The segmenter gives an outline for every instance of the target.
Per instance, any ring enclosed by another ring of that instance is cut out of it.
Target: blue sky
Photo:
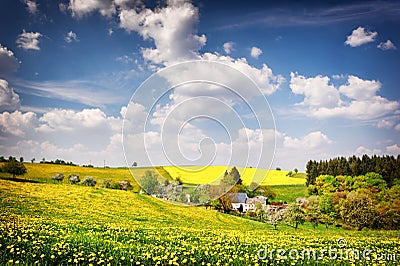
[[[336,1],[332,3],[322,3],[315,1],[281,1],[274,3],[267,1],[142,1],[119,0],[63,1],[5,0],[0,5],[0,93],[0,155],[22,156],[27,160],[45,158],[49,160],[60,158],[82,164],[109,165],[118,166],[126,164],[122,148],[122,121],[127,105],[130,114],[140,122],[143,115],[148,115],[140,105],[128,104],[133,93],[152,73],[188,60],[212,60],[234,67],[254,79],[268,101],[275,119],[276,129],[274,133],[276,144],[275,157],[271,167],[303,169],[309,159],[326,159],[332,157],[368,154],[395,155],[400,154],[400,72],[400,3],[396,1]],[[235,147],[248,146],[246,152],[255,154],[261,132],[266,132],[270,128],[235,127],[229,142],[217,124],[197,122],[190,123],[182,140],[192,155],[199,151],[197,145],[203,138],[214,137],[216,148],[222,158],[231,156],[227,149],[230,143]],[[164,103],[152,117],[165,121],[167,113],[177,107],[182,96],[186,99],[205,92],[206,88],[194,87],[173,91],[170,104]],[[157,146],[161,140],[160,134],[154,131],[147,134]],[[240,108],[227,95],[218,94],[235,108]],[[133,153],[130,159],[145,164],[138,154]],[[259,163],[251,159],[249,164],[265,167],[269,163]],[[164,163],[163,159],[155,159],[157,163]]]

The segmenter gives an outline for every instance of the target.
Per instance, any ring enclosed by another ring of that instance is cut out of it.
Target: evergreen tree
[[[381,157],[375,155],[371,157],[365,154],[361,158],[354,156],[348,158],[342,157],[334,158],[327,161],[309,161],[306,166],[307,182],[307,186],[314,185],[317,177],[321,175],[329,175],[336,176],[340,175],[345,176],[350,176],[354,177],[364,175],[370,172],[374,172],[381,175],[387,184],[389,188],[398,182],[400,182],[400,155],[396,158],[393,156],[385,156]]]
[[[241,175],[240,174],[236,167],[234,166],[231,170],[229,174],[231,175],[236,184],[241,185],[242,183]]]
[[[318,175],[317,164],[317,162],[315,161],[310,160],[307,164],[306,167],[306,173],[307,177],[306,178],[306,184],[307,186],[315,184],[315,181]]]

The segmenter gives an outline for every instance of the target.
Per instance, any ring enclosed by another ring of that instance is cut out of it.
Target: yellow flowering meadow
[[[64,184],[17,182],[0,179],[0,265],[20,264],[25,265],[206,265],[391,265],[397,265],[398,261],[383,259],[383,254],[400,254],[399,231],[355,231],[333,228],[327,230],[323,227],[314,229],[306,224],[297,230],[281,224],[276,231],[270,225],[251,220],[207,210],[203,207],[188,207],[175,205],[150,197],[127,191],[105,189],[98,186],[92,187]],[[330,247],[338,249],[337,239],[346,239],[346,248],[369,251],[368,256],[359,258],[337,254],[336,259],[323,252]],[[299,255],[305,250],[314,250],[319,257],[303,258]],[[295,248],[299,253],[292,252]]]

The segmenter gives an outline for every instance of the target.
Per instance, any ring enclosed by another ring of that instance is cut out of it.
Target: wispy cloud
[[[38,114],[43,114],[48,112],[54,109],[55,108],[51,108],[47,107],[48,108],[43,107],[39,107],[23,105],[17,109],[22,112],[32,112]]]
[[[297,7],[281,6],[276,6],[272,7],[266,6],[265,9],[249,14],[247,14],[240,19],[235,18],[235,22],[217,28],[217,30],[235,29],[249,27],[255,25],[261,25],[274,27],[279,26],[316,26],[343,22],[352,21],[359,21],[365,19],[377,18],[385,20],[400,20],[400,3],[396,2],[387,2],[377,1],[367,3],[347,4],[332,6],[315,6],[303,7],[300,11]]]
[[[24,81],[15,81],[14,84],[18,89],[18,91],[27,94],[47,98],[59,99],[69,101],[75,103],[79,103],[94,107],[103,107],[107,105],[118,104],[125,103],[126,99],[121,95],[116,95],[115,91],[104,87],[103,85],[96,84],[92,82],[83,80],[71,80],[63,82],[47,81],[40,82]]]
[[[24,50],[34,50],[38,51],[40,50],[39,43],[39,38],[42,37],[42,34],[38,32],[26,32],[24,29],[23,31],[18,37],[16,41],[18,47]]]

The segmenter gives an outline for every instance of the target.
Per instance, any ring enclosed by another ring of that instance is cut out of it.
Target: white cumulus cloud
[[[374,42],[378,34],[377,32],[369,31],[365,29],[365,28],[361,26],[354,30],[353,30],[351,35],[347,36],[347,41],[346,39],[345,44],[350,46],[353,47],[357,47],[370,42]]]
[[[355,151],[354,155],[355,154],[357,156],[361,156],[365,154],[370,155],[378,155],[382,154],[382,150],[376,148],[372,149],[364,146],[359,146]]]
[[[32,112],[22,113],[19,111],[15,111],[12,113],[6,112],[0,113],[0,135],[11,135],[21,137],[25,136],[27,132],[32,131],[34,128],[37,122],[36,114]]]
[[[110,0],[70,0],[69,3],[68,8],[71,12],[73,17],[75,17],[79,18],[89,14],[93,12],[98,11],[101,15],[105,16],[110,17],[115,13],[115,8],[114,1]],[[61,7],[60,5],[60,10],[65,8],[65,6]]]
[[[340,98],[339,93],[336,89],[330,82],[329,77],[319,75],[315,77],[311,78],[307,78],[304,76],[292,72],[290,75],[291,76],[290,87],[293,93],[298,94],[304,95],[304,101],[299,105],[303,105],[315,107],[332,107],[337,106],[340,102]]]
[[[8,50],[8,48],[3,46],[0,43],[0,78],[6,76],[10,73],[14,71],[19,67],[19,63],[17,59],[12,51]]]
[[[397,144],[393,144],[395,145],[387,146],[386,149],[387,153],[391,154],[392,155],[396,156],[400,154],[400,148]]]
[[[33,15],[37,13],[38,11],[38,5],[35,1],[29,0],[25,0],[24,2],[26,5],[26,7],[29,13],[33,14]]]
[[[0,112],[7,110],[9,111],[13,111],[19,107],[20,103],[19,96],[15,93],[13,89],[9,87],[8,83],[6,80],[0,79]]]
[[[339,87],[339,92],[344,95],[352,99],[359,100],[367,100],[372,98],[376,96],[376,94],[382,86],[382,85],[379,81],[371,80],[364,80],[359,78],[355,76],[350,75],[347,80],[347,84],[343,85]]]
[[[276,148],[274,162],[274,167],[281,167],[288,170],[296,168],[304,172],[304,167],[309,159],[319,160],[332,157],[330,150],[332,149],[334,141],[331,139],[324,133],[320,131],[313,131],[305,135],[298,137],[294,137],[282,132],[276,132]]]
[[[398,48],[389,40],[385,41],[387,42],[382,42],[379,44],[378,44],[377,48],[378,48],[385,51],[386,50],[395,50]]]
[[[16,41],[18,47],[24,50],[35,50],[39,51],[40,50],[39,43],[39,39],[42,35],[41,33],[37,32],[26,32],[24,29],[23,31],[18,37]]]
[[[399,101],[392,101],[382,97],[377,94],[382,85],[379,81],[371,80],[364,80],[355,76],[347,76],[347,83],[342,85],[337,88],[331,84],[329,77],[318,76],[310,78],[291,73],[291,78],[290,87],[293,93],[297,94],[304,95],[304,100],[296,105],[300,107],[304,107],[300,111],[314,117],[320,118],[339,117],[350,119],[361,120],[375,119],[389,114],[393,114],[399,109],[400,105]]]
[[[251,55],[252,57],[257,59],[262,53],[262,50],[260,48],[256,47],[252,47],[251,50]]]
[[[68,43],[74,42],[72,41],[78,42],[79,40],[76,33],[72,31],[69,31],[65,37],[64,40]]]
[[[286,81],[282,75],[275,75],[270,67],[265,64],[263,64],[261,68],[257,68],[249,65],[245,58],[238,58],[236,59],[229,56],[222,56],[217,54],[211,53],[206,53],[201,56],[202,59],[207,60],[214,61],[226,64],[242,72],[250,77],[258,86],[265,95],[270,95],[280,88],[280,86]],[[230,84],[229,80],[224,84]],[[239,85],[241,81],[237,81]],[[228,79],[232,77],[227,77]]]
[[[196,26],[199,20],[198,9],[188,2],[178,1],[170,1],[166,7],[153,10],[146,8],[139,11],[135,9],[124,9],[119,13],[120,27],[128,31],[134,31],[140,34],[144,40],[150,39],[154,41],[155,48],[142,48],[142,54],[144,58],[152,63],[160,65],[166,65],[185,60],[198,58],[198,52],[205,44],[207,39],[205,35],[197,35],[196,30]]]
[[[73,111],[75,110],[56,109],[46,113],[39,119],[43,124],[40,131],[52,130],[59,131],[71,131],[79,129],[82,130],[85,128],[101,128],[105,124],[107,120],[106,116],[104,112],[97,108],[95,109],[84,109],[79,112]]]
[[[234,43],[232,42],[227,42],[223,44],[223,48],[226,54],[230,54],[234,49],[233,47]]]
[[[124,159],[122,145],[122,137],[121,133],[122,125],[122,117],[118,117],[108,116],[98,108],[92,109],[75,110],[61,109],[55,109],[46,111],[42,116],[38,116],[33,112],[28,112],[24,113],[20,111],[6,112],[0,113],[0,148],[3,153],[28,158],[45,158],[49,160],[60,158],[82,164],[86,164],[90,162],[95,165],[103,165],[105,159],[107,165],[116,166],[123,166]]]
[[[312,132],[307,135],[302,137],[303,138],[294,138],[289,136],[285,136],[283,144],[284,148],[297,149],[305,150],[310,149],[314,149],[318,147],[322,147],[325,145],[334,143],[333,142],[333,141],[329,139],[327,135],[326,135],[320,131],[314,131],[316,132]]]

